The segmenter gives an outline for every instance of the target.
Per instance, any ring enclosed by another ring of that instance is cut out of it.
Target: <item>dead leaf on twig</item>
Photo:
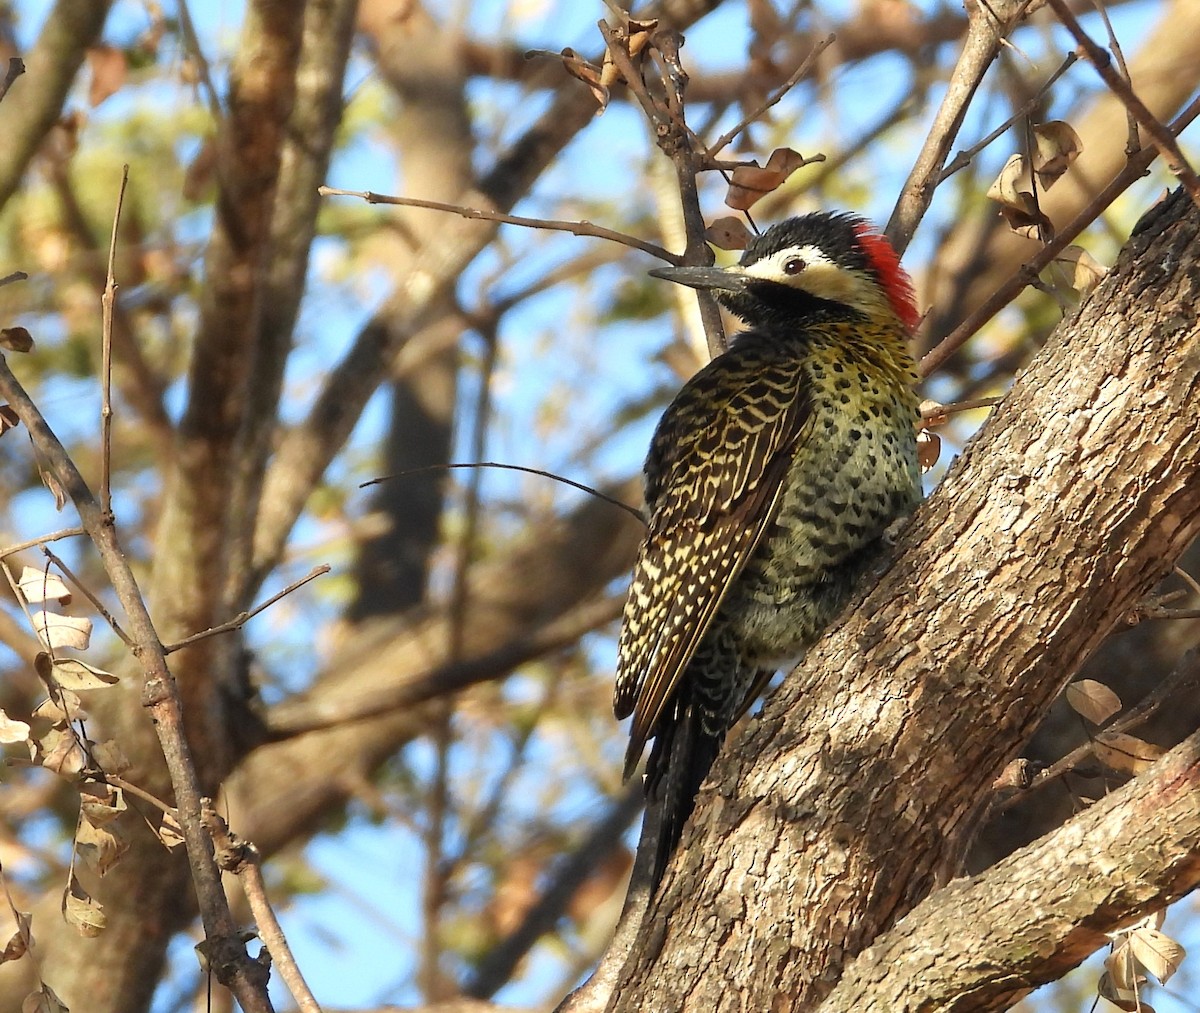
[[[753,237],[742,220],[732,216],[726,216],[715,220],[707,227],[704,233],[705,242],[724,250],[744,250],[749,244]]]
[[[16,352],[26,353],[31,351],[35,344],[30,333],[26,328],[19,326],[15,327],[0,328],[0,348]]]
[[[765,195],[774,191],[796,170],[808,162],[802,155],[790,148],[777,148],[771,154],[765,167],[760,167],[755,163],[739,166],[733,170],[729,187],[724,203],[735,210],[746,211]]]
[[[1008,161],[997,178],[987,192],[987,197],[1000,204],[1001,213],[1014,233],[1031,238],[1049,241],[1053,236],[1053,225],[1038,206],[1031,170],[1027,159],[1023,155],[1014,154]]]
[[[87,59],[91,75],[88,98],[89,105],[94,108],[121,88],[128,78],[129,63],[127,54],[122,50],[109,44],[102,44],[91,48],[87,52]]]
[[[1084,249],[1076,245],[1072,245],[1065,248],[1055,259],[1055,263],[1060,263],[1070,268],[1068,284],[1081,295],[1088,295],[1107,274],[1108,268],[1101,264]]]
[[[1110,768],[1119,772],[1134,775],[1142,773],[1164,754],[1164,749],[1128,734],[1117,732],[1104,732],[1093,743],[1093,750],[1100,761]]]
[[[1050,120],[1033,127],[1036,144],[1033,160],[1034,169],[1044,190],[1048,190],[1067,170],[1083,150],[1082,141],[1072,127],[1063,120]]]
[[[83,937],[96,937],[106,927],[107,919],[102,906],[97,902],[84,890],[73,874],[67,890],[63,893],[62,910],[65,920],[77,929]]]
[[[1100,725],[1120,711],[1122,705],[1119,697],[1113,690],[1101,683],[1091,679],[1081,679],[1068,685],[1066,689],[1066,701],[1070,707],[1092,724]]]
[[[941,438],[938,434],[924,428],[917,435],[917,448],[919,465],[923,473],[927,472],[935,466],[940,456],[942,444]]]

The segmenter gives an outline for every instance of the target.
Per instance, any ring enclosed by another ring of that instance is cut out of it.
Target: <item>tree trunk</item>
[[[1018,751],[1090,652],[1133,610],[1200,530],[1200,427],[1195,423],[1200,409],[1200,212],[1179,192],[1145,217],[1109,277],[1055,334],[902,536],[896,558],[877,584],[768,700],[762,718],[728,741],[624,970],[613,1009],[811,1011],[830,993],[855,955],[863,988],[836,1008],[870,1008],[872,941],[904,915],[906,932],[942,894],[930,892],[954,876],[995,776]],[[1076,911],[1058,927],[1065,938],[1085,916],[1095,946],[1100,932],[1183,893],[1200,879],[1197,863],[1175,863],[1200,821],[1200,799],[1193,799],[1190,821],[1164,844],[1159,869],[1142,870],[1148,887],[1123,904],[1096,892],[1086,914]],[[1057,947],[1045,945],[1015,968],[1009,996],[1043,979]],[[1026,851],[1009,858],[1010,880],[990,883],[994,898],[1011,897]],[[877,1008],[917,1009],[918,974],[895,1004]],[[1143,831],[1170,809],[1142,805]],[[1057,875],[1087,884],[1089,871],[1063,865]],[[951,947],[928,958],[934,965],[957,960]]]

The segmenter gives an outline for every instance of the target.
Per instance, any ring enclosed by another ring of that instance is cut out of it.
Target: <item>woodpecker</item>
[[[645,790],[663,808],[652,882],[656,888],[726,733],[780,667],[796,662],[841,609],[857,581],[877,560],[887,528],[914,509],[921,495],[916,436],[918,413],[915,366],[908,344],[919,318],[910,281],[890,243],[866,221],[852,214],[823,212],[788,219],[753,239],[736,266],[657,268],[650,275],[711,293],[747,326],[674,397],[654,432],[644,472],[648,525],[624,607],[614,697],[617,718],[633,717],[623,776],[630,777],[652,737]]]

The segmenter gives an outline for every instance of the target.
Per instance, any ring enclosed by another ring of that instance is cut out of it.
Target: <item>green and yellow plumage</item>
[[[662,799],[664,814],[655,879],[660,875],[726,732],[774,670],[801,655],[839,611],[857,580],[872,563],[888,525],[912,510],[921,496],[914,429],[919,414],[908,342],[916,314],[908,281],[887,243],[854,216],[821,214],[787,221],[757,238],[734,269],[668,269],[655,274],[696,287],[709,288],[749,325],[723,354],[699,371],[678,394],[655,431],[645,468],[649,527],[631,581],[619,644],[614,709],[618,717],[633,716],[625,773],[629,777],[649,739],[654,738],[647,782],[651,794]]]

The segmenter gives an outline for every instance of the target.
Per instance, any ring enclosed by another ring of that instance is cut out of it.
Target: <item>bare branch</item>
[[[213,840],[218,864],[224,870],[237,876],[254,918],[256,929],[281,977],[302,1013],[321,1013],[321,1009],[304,978],[271,905],[261,871],[261,856],[253,843],[240,840],[207,799],[204,811],[205,826]]]
[[[0,549],[0,560],[15,553],[53,541],[68,537],[74,537],[87,534],[83,527],[72,527],[63,529],[22,542],[17,543]]]
[[[936,892],[904,919],[903,927],[886,932],[852,962],[836,988],[820,1006],[821,1013],[863,1013],[899,1009],[1004,1011],[1040,983],[1055,980],[1107,942],[1107,933],[1166,906],[1200,884],[1200,733],[1194,734],[1145,774],[1099,801],[1064,826],[971,879],[958,879]],[[954,960],[942,960],[949,937],[953,939]]]
[[[970,148],[960,151],[941,173],[937,181],[938,185],[957,172],[969,165],[976,155],[984,149],[1022,118],[1028,116],[1040,105],[1048,91],[1058,80],[1079,59],[1076,54],[1070,53],[1028,101],[1005,121]]]
[[[1178,144],[1175,133],[1154,116],[1132,89],[1130,85],[1112,66],[1110,54],[1094,42],[1082,28],[1063,0],[1048,0],[1059,19],[1076,40],[1108,87],[1121,101],[1147,132],[1172,173],[1178,178],[1195,203],[1200,207],[1200,181]]]
[[[657,245],[618,231],[599,226],[587,221],[567,221],[531,218],[429,200],[378,194],[371,191],[347,190],[324,185],[317,191],[323,196],[355,196],[371,204],[387,204],[414,207],[451,213],[467,219],[490,221],[548,231],[564,231],[578,236],[602,238],[639,250],[678,267],[683,259]]]
[[[64,561],[49,549],[42,545],[42,551],[46,558],[58,568],[84,595],[100,616],[104,619],[126,646],[132,648],[134,643],[131,637],[124,631],[116,620],[95,594],[91,590],[67,565]]]
[[[105,516],[111,516],[111,446],[112,412],[111,397],[113,309],[117,287],[114,268],[119,224],[129,177],[129,164],[124,164],[115,208],[108,256],[105,288],[101,300],[102,316],[101,415],[101,471],[99,501],[101,509]]]
[[[191,635],[179,641],[163,647],[164,654],[169,654],[209,637],[239,629],[248,621],[313,579],[330,571],[331,567],[326,563],[313,568],[308,574],[292,583],[254,608],[242,612],[226,622]]]
[[[836,34],[830,34],[816,43],[790,77],[755,109],[744,117],[738,124],[715,141],[707,150],[708,157],[712,159],[743,131],[777,103],[798,83],[810,74],[818,58],[836,39]]]
[[[1017,272],[920,360],[919,369],[920,376],[928,376],[939,368],[953,353],[1014,298],[1085,229],[1128,188],[1144,175],[1146,169],[1159,154],[1156,148],[1141,150],[1110,183],[1069,223],[1058,231],[1054,237]],[[1200,115],[1200,98],[1196,98],[1172,123],[1170,129],[1177,134]]]
[[[96,547],[129,622],[144,680],[143,703],[150,709],[176,796],[181,826],[214,968],[249,1013],[270,1013],[272,1007],[266,992],[266,971],[247,955],[223,890],[219,872],[211,856],[207,835],[201,823],[200,787],[184,731],[181,700],[153,624],[110,517],[105,515],[74,463],[9,368],[4,357],[0,355],[0,393],[19,416],[38,451],[74,503],[87,532]]]
[[[997,0],[991,4],[978,1],[969,6],[967,35],[942,103],[884,232],[897,252],[903,254],[931,202],[947,156],[982,78],[999,52],[1005,36],[1020,13],[1019,0]]]

